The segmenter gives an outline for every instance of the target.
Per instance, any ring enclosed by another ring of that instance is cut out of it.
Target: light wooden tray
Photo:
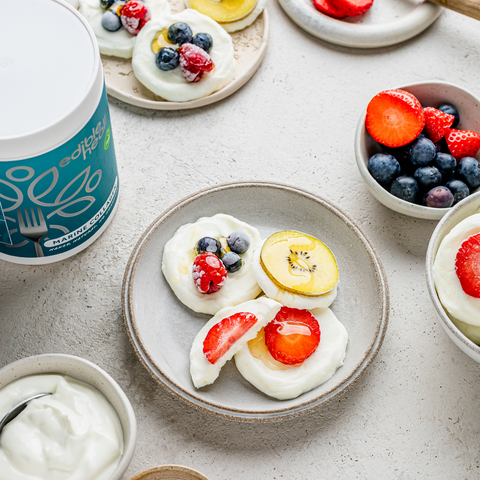
[[[105,73],[105,81],[108,94],[131,105],[158,110],[178,110],[189,109],[208,105],[223,99],[236,91],[250,79],[258,68],[265,55],[268,40],[269,28],[269,21],[266,9],[262,13],[252,25],[240,31],[231,34],[234,46],[236,69],[233,80],[219,91],[202,98],[186,102],[169,102],[151,92],[136,79],[132,68],[131,59],[124,59],[102,55],[102,61]],[[184,9],[182,0],[172,4],[172,13],[177,13]]]

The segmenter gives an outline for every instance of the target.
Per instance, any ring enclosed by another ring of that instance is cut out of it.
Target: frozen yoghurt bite
[[[119,419],[113,407],[99,391],[90,385],[67,376],[50,374],[28,376],[15,381],[0,390],[0,418],[22,401],[37,394],[50,392],[53,394],[32,401],[20,415],[6,425],[0,436],[0,480],[108,480],[120,460],[123,450],[123,434]]]
[[[479,343],[480,337],[480,212],[468,217],[455,226],[443,239],[438,249],[434,262],[433,269],[435,285],[440,301],[458,327],[471,339]]]

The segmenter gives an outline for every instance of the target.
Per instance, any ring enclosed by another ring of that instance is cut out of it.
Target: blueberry
[[[237,271],[242,267],[244,263],[242,259],[237,253],[233,252],[226,252],[224,256],[222,257],[222,261],[227,271],[227,272],[232,273]]]
[[[100,0],[100,5],[103,10],[106,10],[110,8],[114,2],[116,0]]]
[[[414,165],[419,166],[426,166],[434,160],[436,153],[436,148],[434,143],[430,140],[423,136],[419,137],[410,144],[410,155],[411,161]]]
[[[192,37],[191,43],[201,48],[208,53],[211,51],[213,44],[213,40],[211,36],[209,34],[205,33],[198,33]]]
[[[443,136],[435,145],[437,153],[443,152],[444,153],[450,153],[445,139]]]
[[[451,127],[454,128],[459,125],[459,114],[457,108],[450,104],[443,104],[436,108],[443,112],[454,116],[455,118],[453,123]]]
[[[443,186],[437,186],[429,191],[427,194],[426,201],[428,207],[441,208],[448,208],[452,206],[454,201],[454,197],[451,191],[447,187]]]
[[[236,231],[232,233],[227,237],[227,243],[231,251],[237,254],[241,254],[245,253],[248,249],[250,245],[250,241],[249,236],[245,233],[241,231]]]
[[[185,43],[189,43],[192,41],[193,35],[192,31],[189,25],[183,22],[178,22],[169,26],[167,31],[167,35],[170,42],[181,45]]]
[[[114,32],[120,29],[122,25],[120,17],[117,16],[114,12],[110,10],[106,10],[102,17],[101,23],[103,28],[108,31],[113,32]]]
[[[435,157],[433,165],[439,170],[442,175],[447,175],[452,174],[457,164],[456,159],[452,155],[445,153],[439,152]]]
[[[420,167],[415,171],[414,176],[418,183],[421,188],[425,190],[430,190],[434,187],[440,185],[442,180],[442,175],[438,169],[438,168],[430,166],[425,167]]]
[[[474,190],[480,186],[480,164],[475,158],[471,157],[464,157],[458,164],[455,170],[455,177],[460,180],[467,184],[470,190]]]
[[[413,203],[415,203],[419,197],[420,190],[419,186],[417,182],[414,178],[404,175],[402,175],[394,180],[391,187],[390,192],[395,196],[403,200]]]
[[[217,239],[210,237],[202,237],[197,243],[195,247],[195,251],[197,255],[206,252],[215,254],[219,257],[222,251],[222,247],[220,243]]]
[[[454,205],[456,204],[468,196],[470,193],[468,186],[460,180],[452,180],[445,185],[452,193],[454,197]]]
[[[400,174],[401,168],[399,162],[392,155],[384,153],[377,153],[370,158],[368,162],[368,169],[373,178],[379,183],[384,186],[389,186],[394,179]]]
[[[156,55],[155,61],[158,68],[163,71],[170,71],[176,68],[179,64],[179,59],[180,57],[178,51],[173,48],[168,47],[164,47],[159,50]]]

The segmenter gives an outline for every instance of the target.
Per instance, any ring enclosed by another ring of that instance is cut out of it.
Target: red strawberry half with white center
[[[287,365],[297,365],[302,363],[315,352],[320,342],[321,333],[318,322],[313,314],[307,310],[303,310],[289,307],[282,307],[274,319],[265,327],[265,342],[269,352],[275,360]]]
[[[427,107],[424,109],[425,125],[425,130],[428,137],[431,141],[435,143],[445,136],[445,135],[450,129],[455,119],[453,115],[448,114],[432,107]]]
[[[214,67],[214,63],[208,53],[204,50],[196,45],[190,43],[186,43],[180,46],[180,56],[179,63],[184,77],[187,81],[195,83],[201,80],[203,74],[212,71]]]
[[[281,304],[266,297],[262,297],[257,299],[245,302],[234,307],[228,307],[221,310],[212,318],[206,324],[197,335],[192,345],[190,356],[190,371],[193,382],[196,388],[200,388],[214,382],[218,376],[221,368],[249,341],[256,337],[259,330],[272,320],[280,309]]]
[[[463,290],[466,294],[476,298],[480,298],[480,234],[475,234],[464,241],[457,253],[455,261],[455,266],[457,277],[458,277]]]
[[[421,105],[417,98],[408,92],[397,89],[382,91],[371,99],[367,107],[365,122],[366,129],[373,139],[386,146],[393,148],[404,146],[413,141],[423,130],[425,123],[424,113]]]
[[[364,14],[370,9],[373,4],[373,0],[329,0],[333,7],[339,11],[343,12],[344,16],[356,16]]]
[[[457,162],[466,157],[474,157],[480,149],[480,134],[474,131],[450,129],[448,133],[445,136],[448,148],[453,156],[456,158]]]

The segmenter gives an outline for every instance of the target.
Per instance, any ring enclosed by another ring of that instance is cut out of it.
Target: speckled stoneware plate
[[[380,348],[387,325],[389,309],[389,297],[386,277],[376,252],[358,226],[338,208],[325,199],[291,186],[264,182],[247,182],[220,185],[194,194],[177,203],[162,214],[147,228],[132,253],[125,272],[122,301],[126,326],[132,343],[140,359],[153,377],[176,396],[193,406],[211,413],[241,421],[266,421],[290,418],[326,404],[353,384],[365,370]],[[189,369],[189,353],[194,338],[210,317],[194,312],[177,300],[162,274],[161,265],[164,245],[181,225],[194,221],[203,216],[212,216],[218,213],[229,214],[258,228],[263,239],[278,230],[289,229],[304,231],[324,241],[333,251],[339,264],[340,280],[337,298],[331,308],[348,331],[349,341],[344,365],[327,382],[295,399],[280,401],[264,395],[244,379],[237,370],[233,361],[227,362],[214,384],[198,390],[192,384]]]
[[[280,5],[295,23],[314,36],[332,43],[344,46],[359,48],[371,48],[382,47],[396,44],[412,38],[430,26],[442,14],[442,7],[420,0],[375,0],[370,10],[365,15],[338,20],[330,17],[318,11],[314,6],[312,0],[279,0]]]
[[[190,468],[178,465],[162,465],[149,468],[131,477],[130,480],[209,480],[208,478],[199,472]]]
[[[209,105],[225,98],[241,88],[253,75],[260,65],[265,55],[268,41],[269,29],[269,20],[267,10],[265,9],[252,25],[240,31],[231,33],[234,47],[234,54],[236,62],[236,68],[233,80],[220,90],[200,99],[184,102],[169,102],[154,94],[136,79],[132,68],[131,59],[124,59],[102,55],[102,59],[105,75],[105,83],[108,94],[131,105],[158,110],[178,110],[189,109]],[[172,14],[184,10],[183,0],[171,0]]]

